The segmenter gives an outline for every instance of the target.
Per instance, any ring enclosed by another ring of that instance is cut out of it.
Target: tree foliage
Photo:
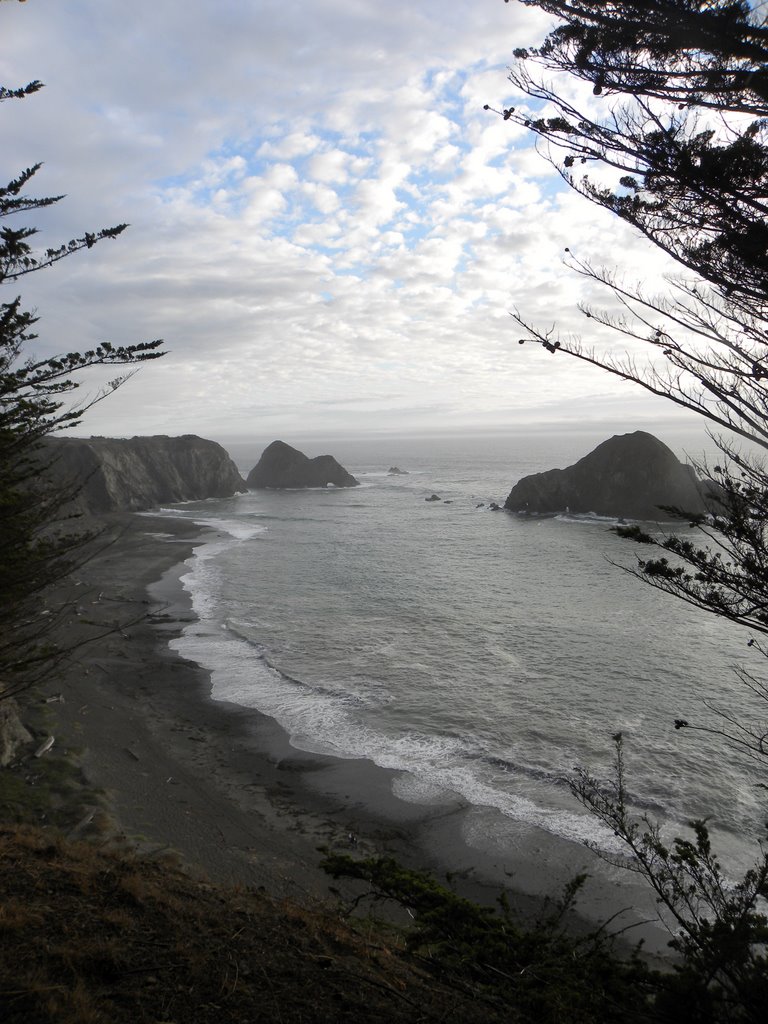
[[[322,867],[335,878],[344,877],[361,880],[368,887],[354,905],[365,899],[394,902],[406,908],[414,924],[407,934],[407,946],[433,971],[490,1004],[507,1010],[510,1021],[558,1024],[566,1019],[573,1024],[607,1024],[613,1022],[644,1024],[656,1019],[652,1010],[654,990],[658,980],[637,957],[619,958],[604,926],[578,937],[570,932],[570,918],[586,876],[578,875],[566,886],[561,898],[546,904],[538,920],[521,923],[512,912],[506,894],[502,893],[495,906],[482,906],[465,899],[426,874],[405,868],[390,856],[355,859],[345,854],[327,853]]]
[[[667,257],[675,270],[663,295],[651,294],[641,282],[627,285],[619,272],[580,257],[575,244],[566,249],[566,264],[594,285],[606,288],[611,308],[579,307],[589,327],[608,328],[628,343],[624,356],[582,341],[572,333],[538,327],[517,310],[513,315],[526,336],[552,354],[596,366],[705,418],[721,454],[715,467],[697,467],[713,480],[710,516],[691,515],[684,509],[663,510],[689,522],[689,529],[668,536],[633,524],[616,532],[657,551],[639,559],[633,573],[658,589],[751,630],[750,652],[768,657],[768,475],[761,450],[768,449],[768,32],[762,4],[721,0],[519,0],[561,19],[539,47],[517,50],[510,78],[523,103],[496,113],[536,135],[540,149],[571,188],[633,228]],[[573,788],[577,797],[627,845],[632,866],[647,878],[677,929],[673,944],[683,958],[677,981],[690,1021],[763,1020],[768,998],[767,928],[761,900],[768,898],[768,856],[763,849],[757,865],[736,884],[729,883],[712,851],[706,822],[692,822],[692,837],[665,842],[658,824],[631,816],[626,800],[621,737],[617,737],[617,775],[609,785],[580,770]],[[741,668],[739,675],[760,701],[754,722],[742,722],[727,706],[714,708],[721,717],[701,725],[678,719],[674,726],[718,733],[765,768],[768,757],[768,727],[762,725],[768,686],[760,675]],[[591,96],[577,86],[574,78],[592,85]]]
[[[563,70],[591,84],[596,95],[606,91],[660,99],[686,105],[693,100],[697,105],[740,110],[761,116],[761,103],[768,101],[768,30],[758,14],[762,5],[736,0],[609,0],[519,0],[524,5],[538,8],[562,20],[539,48],[517,53],[540,58],[548,67]]]
[[[648,295],[641,282],[627,286],[613,268],[592,265],[569,247],[565,261],[578,273],[609,290],[614,310],[579,307],[587,322],[611,329],[630,343],[627,354],[618,356],[568,335],[527,322],[520,312],[513,314],[528,336],[551,353],[584,361],[706,418],[723,455],[716,466],[699,468],[715,480],[710,518],[670,510],[691,524],[691,534],[666,537],[631,527],[620,533],[661,549],[658,557],[639,559],[636,572],[652,585],[765,636],[768,631],[768,552],[765,526],[768,521],[768,478],[762,458],[745,449],[739,438],[757,450],[768,449],[768,31],[751,5],[720,0],[642,0],[612,3],[520,0],[565,18],[537,49],[520,50],[510,77],[526,104],[499,113],[537,135],[550,159],[569,186],[632,226],[672,259],[678,268],[665,295]],[[565,73],[591,82],[596,97],[583,108],[533,75],[532,68]],[[638,341],[648,348],[648,360],[638,359]],[[768,654],[758,640],[754,651]]]
[[[658,823],[645,816],[638,820],[631,814],[626,789],[623,738],[620,733],[613,737],[616,751],[615,778],[607,784],[580,767],[573,788],[578,798],[630,851],[631,859],[594,849],[603,859],[643,875],[670,916],[675,930],[670,946],[681,955],[673,976],[663,979],[656,992],[656,1005],[659,1013],[681,1019],[672,1009],[684,1012],[686,1021],[736,1021],[763,1022],[768,1001],[768,920],[763,909],[768,892],[768,858],[764,857],[736,884],[730,883],[712,848],[707,823],[701,819],[691,823],[693,839],[678,837],[667,843]]]
[[[0,601],[4,612],[0,635],[0,699],[11,696],[39,679],[75,641],[57,642],[53,639],[66,608],[59,603],[43,607],[42,594],[72,571],[94,534],[62,521],[68,504],[79,487],[54,485],[44,470],[52,457],[42,442],[57,430],[75,426],[88,408],[114,391],[135,371],[122,371],[96,395],[77,405],[66,404],[78,387],[77,374],[94,365],[123,367],[161,356],[159,340],[121,347],[105,342],[86,352],[72,352],[49,358],[34,358],[28,354],[37,337],[33,330],[38,317],[23,309],[19,295],[0,303]],[[12,218],[51,206],[63,197],[31,197],[24,191],[41,165],[37,164],[19,173],[0,190],[0,286],[5,286],[29,274],[48,267],[79,250],[92,248],[97,242],[118,237],[127,225],[98,230],[39,252],[31,246],[38,229],[28,226],[16,226]],[[23,100],[40,90],[42,83],[34,81],[20,88],[0,88],[0,102]]]
[[[612,289],[626,315],[612,316],[584,308],[584,314],[652,347],[653,364],[645,369],[625,360],[616,362],[580,345],[561,341],[560,349],[623,377],[628,375],[650,391],[703,414],[714,424],[766,445],[765,401],[768,282],[768,102],[766,95],[768,29],[756,24],[749,4],[682,0],[630,3],[540,3],[535,5],[568,18],[538,49],[516,51],[518,61],[509,78],[527,100],[525,108],[507,108],[502,115],[536,134],[565,181],[588,199],[628,223],[674,260],[682,272],[666,297],[646,296],[641,286],[624,288],[612,270],[592,266],[570,252],[570,262],[576,271]],[[588,79],[601,98],[583,109],[532,74],[531,65]],[[531,337],[552,344],[553,338],[534,329]],[[699,33],[689,27],[699,21]]]

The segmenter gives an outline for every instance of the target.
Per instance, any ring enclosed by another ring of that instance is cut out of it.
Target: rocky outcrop
[[[526,476],[514,486],[505,503],[505,508],[515,512],[540,513],[593,513],[606,516],[656,520],[671,518],[659,506],[670,506],[694,513],[706,513],[710,484],[698,481],[691,467],[682,463],[664,443],[646,431],[637,432],[611,437],[571,467]]]
[[[408,475],[408,471],[403,470],[396,466],[393,466],[388,469],[388,475]]]
[[[117,511],[134,511],[174,502],[228,496],[248,489],[226,451],[217,443],[192,435],[173,437],[159,435],[126,439],[94,437],[88,439],[70,438],[51,438],[46,441],[44,457],[48,464],[47,472],[60,486],[73,487],[72,511],[95,515]]]
[[[247,487],[254,489],[311,488],[332,486],[337,487],[352,487],[358,485],[358,481],[330,455],[323,455],[311,459],[301,452],[282,441],[277,440],[271,443],[264,451],[258,463],[246,477]]]
[[[32,736],[23,725],[19,717],[17,704],[12,698],[7,697],[0,700],[0,767],[6,767],[15,759],[20,749],[32,740]]]

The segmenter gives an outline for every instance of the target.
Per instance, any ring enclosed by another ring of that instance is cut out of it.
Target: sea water
[[[345,757],[364,757],[392,770],[396,796],[425,804],[456,794],[475,810],[469,843],[504,845],[521,828],[537,828],[563,840],[590,841],[609,851],[617,841],[573,798],[568,783],[577,764],[609,778],[615,732],[625,737],[630,799],[637,812],[662,821],[669,832],[678,833],[690,819],[710,815],[724,859],[734,871],[750,864],[763,817],[755,769],[719,736],[675,730],[674,719],[719,727],[709,703],[750,721],[763,715],[733,672],[739,664],[757,670],[746,632],[645,585],[618,567],[635,565],[639,550],[610,531],[612,522],[588,516],[524,517],[490,509],[525,474],[572,463],[603,437],[520,434],[516,436],[346,439],[298,444],[311,456],[331,451],[361,483],[357,488],[254,492],[165,510],[213,528],[208,541],[196,549],[184,576],[198,618],[172,646],[212,671],[213,697],[251,707],[278,720],[299,749]],[[249,471],[265,445],[232,446],[242,472]]]

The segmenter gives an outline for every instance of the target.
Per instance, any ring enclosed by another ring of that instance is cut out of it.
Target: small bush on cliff
[[[427,874],[406,869],[391,857],[375,857],[357,860],[347,855],[331,853],[323,860],[324,869],[335,878],[346,877],[368,882],[372,890],[357,899],[392,900],[408,910],[415,924],[408,936],[408,947],[443,979],[450,979],[494,1005],[509,1007],[511,1019],[546,1024],[558,1024],[566,1019],[573,1024],[648,1022],[656,1019],[651,1012],[651,1001],[656,977],[636,956],[622,960],[615,952],[604,926],[580,938],[569,934],[565,926],[586,876],[577,876],[537,922],[525,925],[516,920],[503,893],[496,908],[478,905],[443,887]]]
[[[768,1005],[768,918],[765,913],[768,892],[768,853],[734,885],[727,879],[713,849],[706,821],[691,821],[692,837],[664,841],[659,824],[646,816],[636,819],[629,810],[626,793],[623,736],[619,733],[614,736],[616,755],[614,778],[607,783],[578,768],[572,788],[577,798],[627,846],[632,858],[595,851],[610,863],[637,872],[645,878],[676,929],[670,945],[681,957],[658,990],[656,1003],[661,1019],[681,1019],[707,1024],[724,1021],[763,1023]]]
[[[13,296],[0,303],[0,603],[3,613],[0,629],[0,700],[24,690],[46,673],[62,653],[62,644],[53,640],[62,607],[43,607],[41,593],[63,578],[77,565],[87,536],[81,531],[61,529],[62,508],[75,494],[77,488],[55,488],[40,482],[45,463],[43,439],[61,428],[75,426],[88,408],[115,390],[130,374],[118,375],[95,397],[73,409],[64,404],[78,386],[75,375],[89,366],[133,364],[160,356],[158,340],[119,348],[105,342],[90,351],[69,353],[46,359],[34,359],[28,355],[37,317],[22,309],[20,296]],[[47,267],[74,253],[121,234],[126,224],[87,233],[62,245],[34,252],[30,241],[37,232],[32,226],[11,226],[18,215],[43,209],[59,201],[62,197],[28,197],[24,190],[41,166],[37,164],[21,171],[0,190],[0,288]],[[22,101],[38,91],[43,83],[35,81],[18,88],[0,87],[0,102]]]

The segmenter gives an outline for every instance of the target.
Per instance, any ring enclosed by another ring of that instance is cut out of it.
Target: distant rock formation
[[[566,511],[638,519],[662,520],[671,518],[660,510],[660,506],[670,506],[694,513],[707,513],[707,496],[715,485],[698,481],[691,467],[682,463],[664,443],[646,431],[637,432],[611,437],[571,467],[526,476],[515,485],[506,500],[504,507],[510,511],[552,514]]]
[[[72,511],[95,515],[117,511],[136,511],[167,503],[216,497],[226,497],[248,489],[226,451],[217,443],[192,435],[176,437],[158,435],[125,439],[94,437],[86,439],[63,437],[46,439],[44,457],[50,464],[47,471],[55,481],[67,486],[80,484],[80,490],[71,503]]]
[[[388,475],[408,475],[408,471],[403,470],[396,466],[393,466],[388,469]]]
[[[441,501],[441,499],[437,494],[433,493],[431,496],[424,499],[427,502],[434,502]]]
[[[277,440],[271,443],[264,451],[259,461],[246,478],[248,488],[257,489],[312,488],[332,486],[337,487],[352,487],[358,485],[358,481],[350,474],[330,455],[319,456],[311,459],[301,452],[282,441]]]

